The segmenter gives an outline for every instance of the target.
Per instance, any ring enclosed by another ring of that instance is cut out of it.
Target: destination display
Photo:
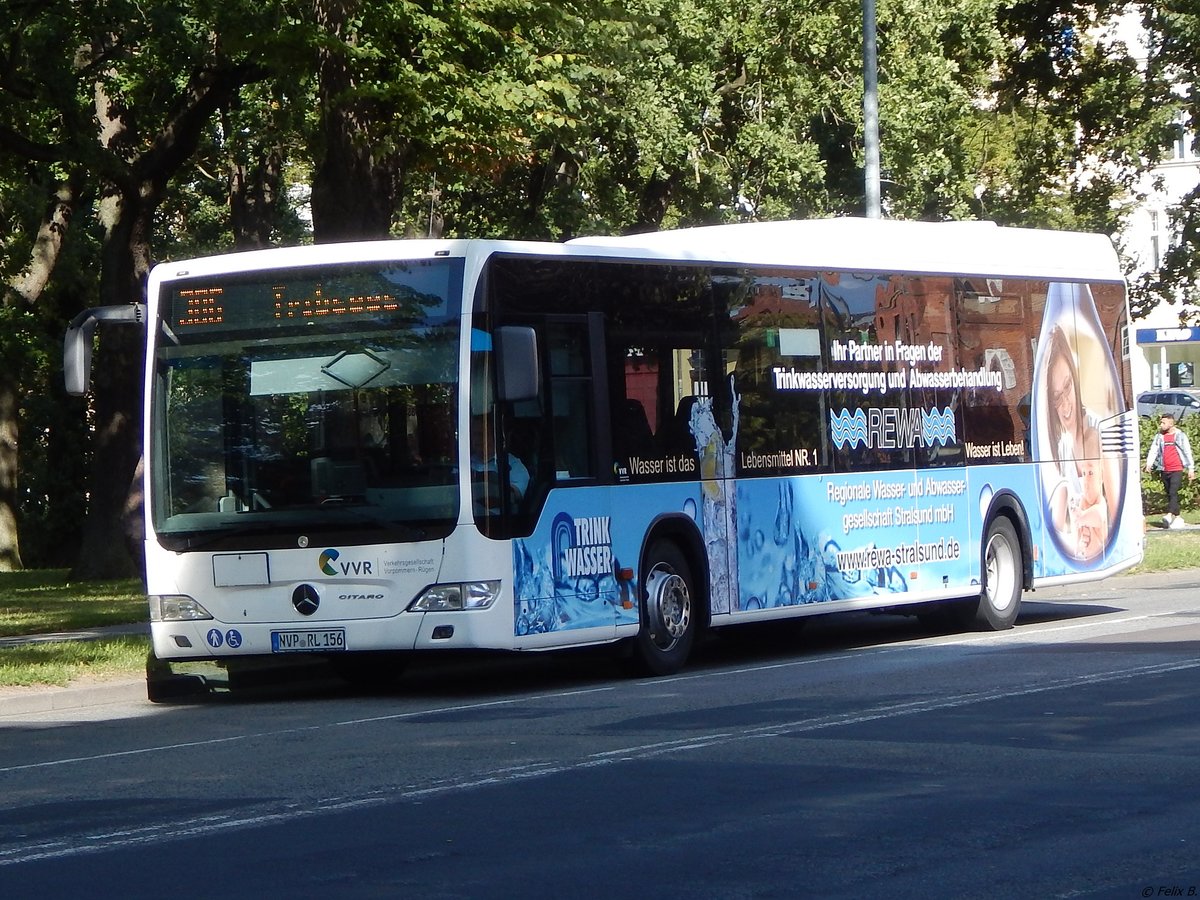
[[[383,292],[367,295],[343,296],[328,296],[320,285],[303,292],[305,296],[294,296],[296,285],[277,284],[270,286],[256,286],[256,290],[246,290],[244,286],[230,290],[220,285],[183,289],[178,292],[171,319],[175,329],[209,328],[236,323],[243,318],[254,324],[263,324],[270,321],[303,321],[329,317],[334,318],[398,313],[403,306],[394,294]],[[233,318],[227,321],[227,308]]]
[[[271,273],[258,273],[250,279],[227,276],[210,280],[189,280],[169,286],[165,299],[164,321],[177,334],[314,325],[319,322],[330,328],[341,322],[371,322],[400,320],[433,324],[448,318],[452,297],[457,297],[461,274],[461,261],[447,259],[356,267],[337,270],[322,269],[318,278],[303,270],[287,270]]]

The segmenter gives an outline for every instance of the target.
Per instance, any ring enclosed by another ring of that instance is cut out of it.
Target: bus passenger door
[[[579,315],[547,316],[536,324],[542,364],[544,393],[540,423],[542,434],[528,462],[534,477],[530,492],[541,498],[529,534],[513,544],[517,569],[516,632],[519,644],[547,645],[559,642],[552,635],[571,631],[570,641],[614,638],[621,593],[615,576],[616,563],[612,542],[609,480],[602,461],[609,439],[604,393],[605,379],[603,317],[598,312]],[[521,425],[519,410],[513,425]]]

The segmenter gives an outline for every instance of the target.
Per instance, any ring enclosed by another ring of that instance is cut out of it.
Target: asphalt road
[[[429,661],[416,666],[399,690],[376,696],[354,695],[328,682],[162,705],[139,701],[0,717],[0,897],[725,897],[1200,897],[1200,570],[1179,575],[1126,578],[1026,598],[1018,626],[1003,634],[932,635],[909,619],[863,615],[831,617],[786,640],[769,641],[760,633],[706,643],[690,670],[674,678],[627,681],[599,654]]]

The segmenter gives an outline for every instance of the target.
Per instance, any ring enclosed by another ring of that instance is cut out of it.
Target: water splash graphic
[[[944,446],[957,442],[955,417],[951,408],[947,406],[940,413],[937,409],[921,410],[922,425],[921,430],[921,438],[927,448],[939,443]]]
[[[848,443],[851,447],[856,447],[860,444],[866,445],[868,441],[867,419],[865,411],[859,407],[853,414],[844,407],[840,413],[830,410],[831,439],[836,448],[843,450]]]

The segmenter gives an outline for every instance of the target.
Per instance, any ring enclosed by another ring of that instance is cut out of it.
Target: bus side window
[[[794,475],[820,468],[828,463],[827,429],[821,391],[801,388],[804,378],[823,370],[821,314],[819,304],[820,279],[790,272],[752,273],[730,270],[714,275],[714,292],[724,315],[722,342],[724,374],[731,375],[738,417],[737,458],[739,476]]]
[[[592,477],[590,434],[588,424],[591,417],[590,402],[587,392],[574,385],[560,385],[553,398],[554,463],[556,479],[560,481]]]
[[[542,420],[538,401],[523,401],[513,405],[512,415],[508,417],[506,440],[507,451],[517,457],[531,474],[540,470],[542,459]]]
[[[588,334],[586,320],[548,323],[545,330],[549,352],[549,386],[554,454],[555,479],[559,481],[594,477],[593,454],[593,440],[592,377],[588,351]]]

